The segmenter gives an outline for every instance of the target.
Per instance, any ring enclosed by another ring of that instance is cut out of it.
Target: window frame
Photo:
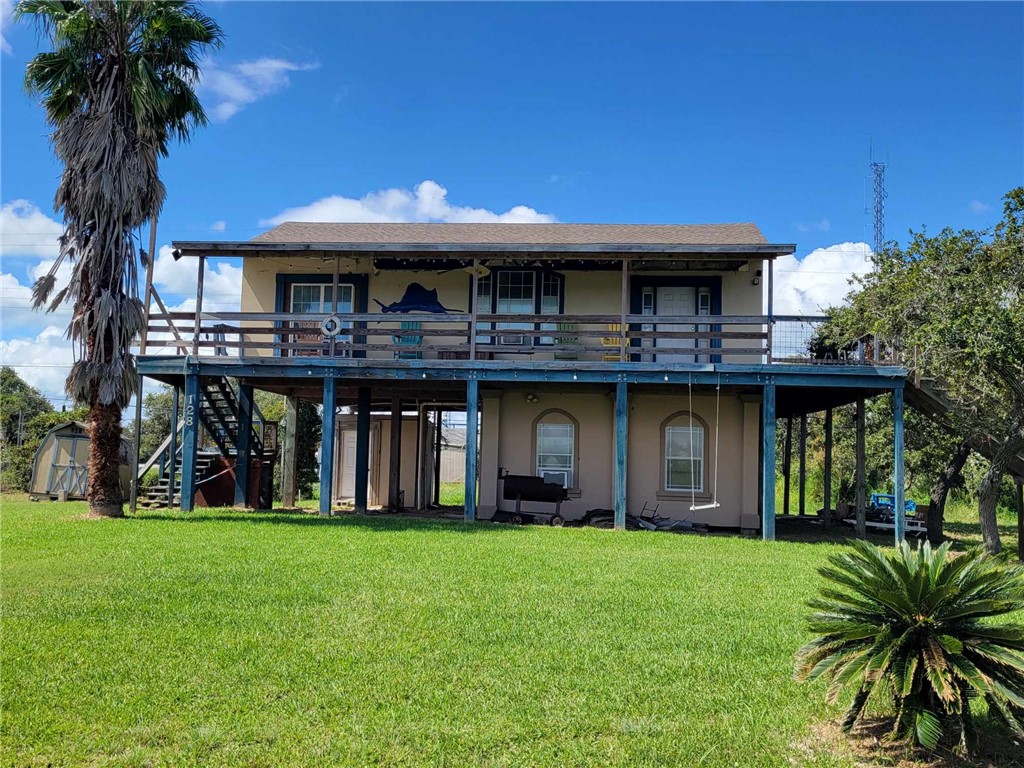
[[[679,411],[672,414],[662,422],[659,429],[660,445],[660,472],[658,497],[667,499],[690,498],[701,500],[710,500],[708,455],[712,446],[710,444],[711,434],[706,421],[697,414],[689,411]],[[700,480],[700,488],[669,488],[669,474],[668,437],[670,428],[690,429],[691,427],[702,431],[702,450],[699,458],[700,464],[699,476]]]
[[[308,285],[317,284],[331,286],[335,280],[332,273],[294,273],[276,273],[274,312],[279,313],[288,313],[291,305],[292,289],[293,285]],[[353,314],[367,313],[369,279],[369,275],[358,273],[349,273],[339,275],[339,285],[352,285],[352,291]],[[291,357],[292,350],[283,350],[279,347],[273,350],[274,357]],[[352,358],[366,358],[366,350],[356,350],[351,353]],[[356,322],[351,325],[356,329],[366,329],[366,322]],[[274,340],[278,343],[283,343],[285,336],[277,335]],[[284,327],[285,321],[275,321],[275,327]]]
[[[481,278],[470,277],[469,293],[471,298],[473,293],[473,280],[477,279],[477,314],[516,314],[514,313],[502,313],[497,310],[499,300],[498,283],[501,275],[512,273],[528,273],[532,275],[532,297],[533,309],[529,314],[539,315],[550,314],[554,319],[564,314],[565,296],[565,274],[542,267],[492,267],[488,275]],[[509,328],[509,336],[521,335],[524,339],[522,346],[554,346],[554,335],[545,336],[537,335],[541,331],[557,331],[557,321],[550,323],[523,323],[524,328]],[[557,289],[557,312],[543,312],[546,282],[549,278],[553,279]],[[499,336],[496,334],[477,337],[477,344],[498,345]],[[480,323],[479,327],[486,330],[502,330],[499,328],[490,328],[491,323]],[[487,289],[481,293],[480,286],[483,280],[487,281]],[[525,340],[531,338],[532,342],[528,344]]]
[[[532,436],[531,457],[533,470],[537,476],[543,477],[540,467],[540,455],[539,450],[540,434],[540,428],[544,426],[568,426],[572,428],[572,453],[570,457],[570,468],[567,470],[570,476],[570,483],[564,488],[571,497],[579,497],[581,493],[579,482],[580,425],[577,419],[563,409],[554,408],[544,410],[533,420],[531,432]]]

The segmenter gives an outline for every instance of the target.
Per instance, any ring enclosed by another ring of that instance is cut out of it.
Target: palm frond
[[[973,743],[972,699],[981,699],[1012,729],[1020,728],[1024,702],[1024,626],[995,624],[993,620],[1024,608],[1024,569],[976,550],[951,558],[948,544],[933,549],[928,543],[915,549],[905,542],[892,556],[868,543],[857,541],[851,550],[831,557],[827,566],[819,570],[827,583],[807,605],[815,611],[807,617],[807,628],[817,636],[797,651],[796,679],[810,682],[820,677],[827,681],[826,700],[834,704],[844,689],[854,689],[853,698],[841,721],[847,730],[861,717],[867,705],[883,691],[894,708],[893,734],[932,749],[945,739],[961,750]]]

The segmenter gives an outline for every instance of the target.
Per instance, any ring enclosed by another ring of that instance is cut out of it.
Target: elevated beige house
[[[776,418],[788,419],[890,390],[902,391],[904,372],[862,345],[814,360],[806,343],[820,318],[779,317],[773,313],[773,263],[778,256],[794,253],[795,245],[768,243],[756,225],[446,224],[365,224],[287,222],[247,242],[175,243],[178,258],[241,258],[240,312],[205,312],[199,283],[197,313],[153,312],[141,372],[182,388],[187,402],[201,405],[212,382],[232,381],[239,405],[224,421],[235,419],[238,456],[251,450],[251,387],[284,393],[293,412],[301,398],[324,404],[321,491],[322,512],[349,498],[358,510],[374,506],[423,508],[437,500],[438,415],[466,413],[466,517],[487,518],[511,506],[503,475],[535,477],[565,487],[562,515],[571,521],[594,509],[614,510],[618,522],[644,509],[717,527],[773,532]],[[294,453],[284,438],[285,502],[291,501]],[[195,486],[186,466],[182,476],[182,506],[188,508]],[[522,501],[524,511],[551,512],[551,503]],[[243,468],[237,501],[245,503]],[[181,462],[189,462],[187,433]]]

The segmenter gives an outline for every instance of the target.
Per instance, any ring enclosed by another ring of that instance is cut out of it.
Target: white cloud
[[[72,346],[64,337],[64,330],[56,325],[47,325],[44,329],[34,336],[16,338],[8,340],[0,340],[0,364],[13,366],[20,377],[31,385],[36,387],[52,400],[60,400],[64,398],[64,383],[73,362]]]
[[[818,221],[806,223],[798,223],[795,228],[800,232],[828,232],[831,228],[831,223],[827,218],[823,218]]]
[[[12,18],[13,0],[0,0],[0,52],[10,55],[13,51],[5,35],[10,25]]]
[[[970,202],[969,206],[970,212],[978,214],[987,212],[992,209],[989,205],[979,200],[975,199]]]
[[[483,222],[529,223],[555,222],[555,217],[524,205],[517,205],[502,213],[497,213],[486,209],[451,205],[447,199],[447,189],[433,180],[424,180],[413,189],[392,188],[369,193],[360,198],[349,198],[338,195],[326,197],[306,205],[287,209],[275,216],[261,221],[261,226],[272,226],[287,221],[345,222]]]
[[[35,205],[28,200],[17,199],[5,203],[0,210],[0,256],[8,257],[13,255],[26,256],[36,256],[53,259],[59,251],[58,239],[63,232],[63,225],[45,214]]]
[[[36,333],[41,325],[56,323],[65,327],[70,321],[72,312],[70,307],[63,306],[53,313],[47,313],[32,308],[32,295],[31,284],[23,284],[12,274],[3,272],[0,276],[0,333],[5,337],[19,336]],[[51,261],[44,261],[37,264],[30,269],[32,280],[48,271]],[[62,268],[58,273],[58,281],[66,278],[66,269]]]
[[[227,121],[244,107],[285,88],[290,84],[289,73],[313,70],[320,66],[315,63],[297,63],[282,59],[265,57],[224,67],[211,60],[207,60],[202,67],[200,89],[214,96],[214,104],[210,111],[211,119],[220,122]]]
[[[775,263],[774,282],[774,312],[779,315],[819,315],[828,307],[842,304],[847,293],[851,290],[850,279],[855,275],[863,275],[871,270],[871,247],[865,243],[844,242],[815,250],[798,260],[794,255],[780,257]]]
[[[198,272],[198,258],[186,257],[175,261],[172,255],[173,249],[167,244],[159,249],[154,266],[154,284],[170,311],[194,311]],[[242,279],[242,268],[225,261],[213,261],[207,260],[204,278],[204,298],[203,307],[205,311],[235,311],[239,310]],[[174,297],[191,297],[180,305],[180,309],[175,309],[170,306]]]
[[[210,226],[210,230],[217,232],[224,232],[226,229],[226,222],[222,220],[214,221]]]

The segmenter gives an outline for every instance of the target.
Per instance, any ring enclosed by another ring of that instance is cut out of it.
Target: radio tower
[[[873,174],[874,185],[873,202],[874,231],[873,250],[875,254],[879,254],[885,242],[885,232],[884,221],[886,193],[885,188],[885,176],[886,162],[877,162],[872,159],[870,164]]]

